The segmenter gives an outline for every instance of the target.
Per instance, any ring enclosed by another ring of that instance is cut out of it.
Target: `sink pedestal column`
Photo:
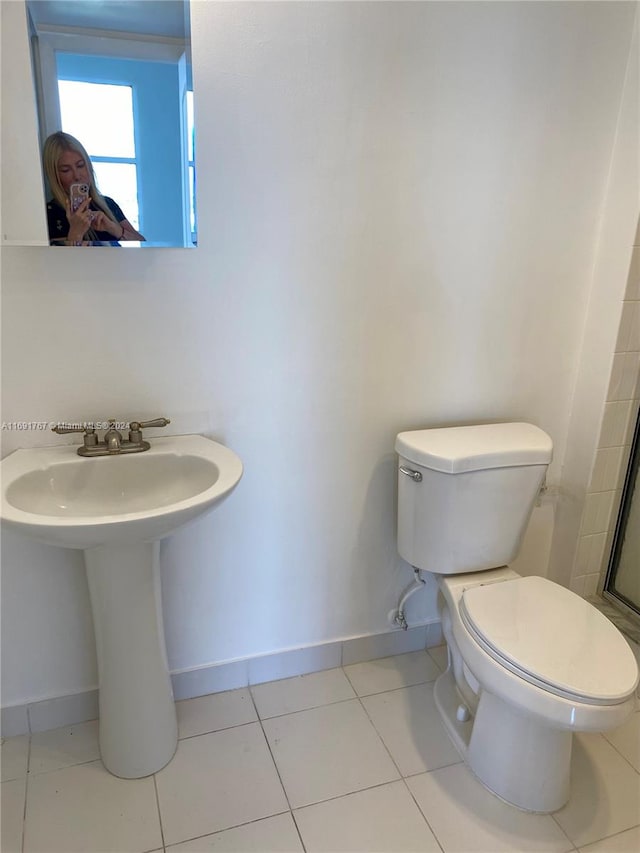
[[[159,541],[128,545],[102,546],[84,550],[95,632],[99,675],[99,736],[101,756],[105,767],[116,776],[124,778],[140,778],[157,772],[170,761],[177,747],[177,720],[166,654],[163,625],[159,567]]]

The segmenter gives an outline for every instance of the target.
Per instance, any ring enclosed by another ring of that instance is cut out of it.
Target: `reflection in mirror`
[[[195,139],[188,0],[35,0],[26,0],[29,27],[50,243],[56,246],[168,246],[189,247],[197,245],[197,221],[195,191]],[[72,209],[71,186],[77,209]]]

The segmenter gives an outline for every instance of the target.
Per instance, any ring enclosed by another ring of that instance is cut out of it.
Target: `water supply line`
[[[404,609],[407,600],[418,590],[424,587],[426,582],[420,575],[420,570],[414,567],[414,579],[404,591],[400,599],[397,610],[394,617],[393,622],[404,630],[408,630],[408,624],[406,620]]]

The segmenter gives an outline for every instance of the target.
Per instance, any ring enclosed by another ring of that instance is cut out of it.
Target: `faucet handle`
[[[158,427],[164,427],[170,423],[170,419],[162,417],[148,421],[144,422],[132,421],[129,426],[131,430],[136,431],[147,428]]]
[[[58,434],[64,434],[78,432],[82,432],[88,435],[95,435],[95,429],[81,425],[63,425],[59,424],[51,428],[52,431]]]
[[[84,432],[83,447],[86,448],[92,448],[98,445],[98,439],[95,428],[88,425],[83,425],[79,424],[75,425],[70,424],[66,425],[58,424],[50,429],[58,434],[62,434],[78,432]],[[79,454],[82,448],[82,447],[77,450]]]

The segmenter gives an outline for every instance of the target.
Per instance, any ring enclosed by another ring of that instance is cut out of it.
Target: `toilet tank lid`
[[[429,469],[447,473],[456,473],[495,468],[530,465],[548,464],[552,457],[552,440],[542,429],[531,424],[516,422],[430,429],[400,432],[396,437],[395,450],[400,456],[413,463]]]

